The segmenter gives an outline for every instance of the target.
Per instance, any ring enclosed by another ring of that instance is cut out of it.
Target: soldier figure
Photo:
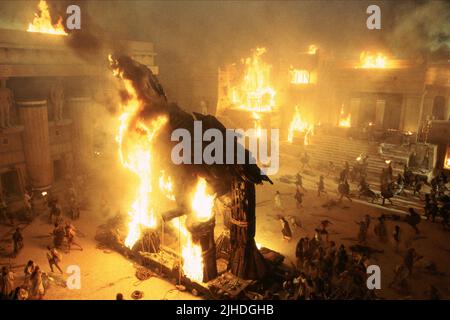
[[[368,227],[365,221],[356,222],[359,226],[358,239],[358,243],[362,243],[360,244],[366,243]]]
[[[65,235],[67,239],[67,244],[68,248],[67,252],[71,253],[70,252],[72,245],[76,245],[82,252],[83,249],[79,244],[74,241],[75,236],[76,234],[76,230],[74,226],[71,223],[67,222],[65,228]]]
[[[16,230],[13,235],[12,237],[14,250],[13,253],[14,257],[16,256],[23,247],[23,237],[20,231],[20,228],[16,228]]]
[[[0,127],[5,128],[9,127],[11,126],[10,117],[10,111],[12,107],[14,102],[13,95],[12,91],[10,89],[6,87],[6,80],[2,79],[0,82],[1,82],[0,89]]]
[[[296,207],[298,208],[302,207],[303,198],[304,194],[300,192],[300,191],[297,187],[296,192],[294,197],[296,201]]]
[[[277,189],[274,199],[274,203],[275,209],[279,210],[283,210],[283,208],[281,200],[281,195],[279,191]]]
[[[2,266],[2,271],[0,277],[0,296],[4,299],[9,299],[14,289],[14,275],[12,271],[6,266]]]
[[[53,266],[54,266],[59,270],[62,275],[63,273],[63,272],[59,265],[60,261],[61,263],[62,258],[61,254],[55,249],[57,248],[50,248],[50,246],[47,246],[48,251],[47,252],[47,257],[51,271],[52,272],[54,272]]]
[[[325,193],[325,194],[327,193],[325,189],[324,178],[323,174],[322,176],[321,174],[318,184],[318,197],[322,196],[321,195],[321,193]]]
[[[386,242],[387,240],[387,231],[385,223],[385,218],[382,214],[382,216],[378,217],[378,223],[374,228],[374,233],[377,235],[380,242]]]
[[[295,184],[297,188],[297,189],[302,188],[305,192],[307,191],[303,185],[303,177],[299,174],[301,173],[297,173],[296,176],[296,180]]]

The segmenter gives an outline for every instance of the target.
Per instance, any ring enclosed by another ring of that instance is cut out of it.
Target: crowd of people
[[[392,243],[396,253],[402,255],[403,261],[394,268],[394,276],[388,287],[403,293],[417,261],[423,258],[414,248],[407,246],[404,252],[400,250],[400,244],[405,242],[403,228],[399,222],[394,225],[392,235],[387,232],[386,220],[402,221],[411,227],[416,235],[420,234],[419,225],[424,217],[413,208],[409,208],[405,216],[382,214],[375,219],[366,214],[361,221],[355,221],[357,227],[356,244],[347,248],[342,244],[338,245],[329,239],[328,227],[332,222],[325,220],[316,228],[314,238],[303,237],[298,240],[295,253],[296,259],[296,270],[294,275],[287,277],[283,287],[286,299],[376,299],[375,291],[367,289],[367,267],[370,263],[370,255],[378,251],[368,246],[367,238],[369,233],[373,234],[382,246]],[[436,222],[439,216],[445,229],[449,229],[448,217],[450,204],[447,186],[446,174],[440,173],[428,183],[419,175],[412,172],[411,168],[405,165],[403,173],[399,173],[395,176],[391,160],[387,162],[380,175],[381,198],[390,200],[395,195],[409,196],[404,190],[409,189],[413,195],[417,195],[424,204],[424,215],[430,222]],[[347,161],[337,177],[338,186],[337,191],[339,202],[345,197],[352,202],[349,181],[359,181],[358,188],[359,194],[377,199],[377,194],[371,190],[367,180],[368,156],[360,155],[352,168]],[[310,167],[310,156],[305,152],[301,157],[301,170],[295,176],[295,190],[294,197],[297,209],[303,208],[304,196],[307,191],[303,184],[303,177],[301,172]],[[293,226],[297,219],[288,220],[289,216],[278,215],[281,225],[282,238],[290,242],[293,237]],[[320,174],[317,186],[317,198],[327,194],[324,177],[329,177],[337,168],[331,160],[325,174]],[[275,209],[284,208],[281,201],[281,193],[277,191],[275,197]],[[438,299],[441,293],[431,285],[429,292],[431,299]],[[430,185],[430,192],[425,194],[422,200],[424,184]]]
[[[0,277],[0,299],[17,300],[26,300],[31,299],[36,300],[43,299],[46,291],[49,286],[52,279],[53,278],[49,275],[57,270],[60,274],[64,274],[61,266],[62,256],[60,251],[64,250],[67,254],[75,247],[80,250],[84,249],[75,240],[78,231],[70,220],[77,220],[80,216],[80,203],[79,199],[84,187],[84,182],[82,178],[78,178],[76,182],[68,181],[66,198],[68,206],[68,210],[64,214],[70,218],[64,221],[63,210],[58,197],[46,192],[38,194],[45,203],[44,210],[37,208],[33,194],[29,188],[26,189],[23,200],[23,210],[25,219],[29,222],[38,216],[43,213],[48,212],[48,223],[53,224],[54,228],[51,233],[52,239],[52,244],[47,246],[46,256],[50,269],[50,273],[45,272],[35,261],[29,260],[23,271],[23,278],[14,271],[15,267],[8,265],[2,267]],[[24,246],[24,239],[21,227],[15,227],[15,230],[11,237],[13,246],[11,257],[15,258]],[[8,207],[4,200],[4,197],[0,197],[0,205],[1,215],[5,222],[14,225],[14,221],[7,212]]]

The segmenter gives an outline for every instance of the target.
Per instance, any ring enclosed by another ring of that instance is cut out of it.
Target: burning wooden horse
[[[192,217],[190,190],[194,189],[199,177],[203,178],[218,197],[231,193],[232,201],[230,236],[231,252],[227,268],[235,275],[244,279],[261,279],[266,275],[267,267],[264,259],[255,244],[255,184],[260,184],[265,181],[272,182],[252,160],[250,152],[237,143],[237,137],[234,137],[233,151],[234,161],[226,161],[227,146],[223,146],[221,161],[211,164],[199,163],[192,152],[190,156],[192,161],[178,165],[173,162],[171,156],[175,144],[171,139],[172,132],[177,129],[187,130],[192,138],[194,134],[194,123],[200,120],[202,133],[209,129],[218,129],[225,138],[227,128],[214,116],[195,113],[191,114],[183,110],[176,104],[168,103],[164,90],[150,70],[145,66],[124,55],[111,55],[110,61],[114,74],[120,77],[124,82],[125,89],[121,92],[122,104],[132,105],[133,109],[126,124],[121,127],[123,140],[130,138],[126,134],[145,133],[151,132],[152,148],[157,151],[152,154],[154,161],[163,166],[171,176],[175,178],[173,191],[178,208],[163,214],[163,220],[167,221],[186,214],[186,225],[191,234],[193,242],[200,243],[204,265],[202,281],[207,282],[217,276],[216,258],[214,236],[214,218],[198,221]],[[245,155],[245,163],[239,163],[237,157],[239,148]],[[199,141],[190,138],[191,150],[197,150]],[[203,154],[205,145],[202,140],[200,150]],[[155,123],[158,124],[157,130],[152,131],[147,128],[155,128]],[[131,104],[129,99],[134,99]]]

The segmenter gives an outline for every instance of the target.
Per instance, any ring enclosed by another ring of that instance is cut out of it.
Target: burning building
[[[449,88],[448,84],[450,65],[446,61],[398,59],[382,52],[363,51],[355,58],[337,57],[315,47],[297,55],[294,60],[279,68],[284,69],[286,77],[280,76],[284,72],[278,72],[272,81],[277,84],[278,89],[276,113],[272,113],[272,123],[265,123],[264,128],[273,127],[288,128],[284,133],[289,143],[298,135],[303,144],[308,144],[309,137],[318,123],[323,128],[335,127],[342,129],[340,134],[364,137],[368,131],[381,138],[385,143],[402,144],[406,138],[410,141],[427,142],[426,131],[430,120],[449,120],[450,110]],[[237,71],[233,64],[219,71],[218,116],[231,118],[235,110],[232,103],[233,83]],[[442,168],[444,161],[441,154],[438,167]],[[434,151],[432,159],[436,160],[436,147],[430,146]]]
[[[2,120],[0,132],[0,159],[1,189],[10,205],[10,210],[15,210],[20,206],[25,188],[31,188],[38,193],[51,189],[57,191],[60,183],[66,176],[91,164],[94,157],[96,139],[94,135],[94,122],[96,111],[105,101],[98,98],[99,83],[108,84],[103,66],[83,60],[68,44],[68,36],[53,32],[45,33],[49,29],[39,29],[36,25],[30,24],[29,31],[0,30],[0,67],[2,110]],[[134,42],[127,42],[126,46],[130,49],[135,58],[145,63],[157,73],[158,69],[154,62],[155,53],[152,43]]]

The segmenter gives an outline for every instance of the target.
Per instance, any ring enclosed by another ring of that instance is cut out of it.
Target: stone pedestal
[[[53,171],[51,159],[48,124],[47,101],[44,100],[40,101],[22,101],[16,103],[19,109],[19,116],[24,129],[22,133],[22,137],[24,149],[25,160],[29,179],[33,188],[39,190],[45,190],[50,188],[53,180]]]

